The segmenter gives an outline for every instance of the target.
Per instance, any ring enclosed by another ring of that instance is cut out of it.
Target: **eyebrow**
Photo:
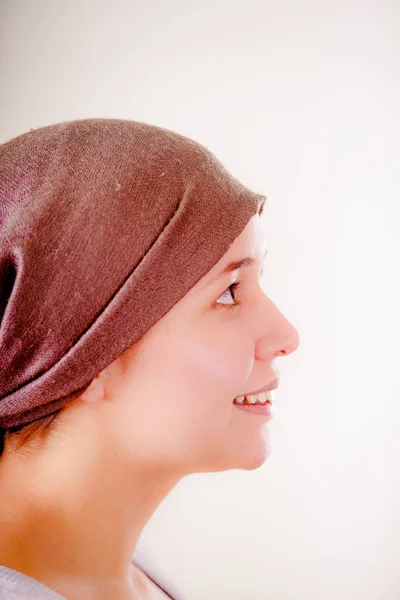
[[[245,258],[232,262],[225,266],[224,270],[213,278],[213,282],[214,281],[231,272],[239,269],[244,267],[248,267],[253,265],[256,263],[256,259],[252,257],[245,257]],[[266,249],[263,256],[263,261],[268,254],[268,250]]]

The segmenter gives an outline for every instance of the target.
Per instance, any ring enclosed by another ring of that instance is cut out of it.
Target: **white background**
[[[75,118],[98,117],[128,118],[172,129],[204,144],[247,186],[268,196],[266,226],[269,250],[264,289],[299,330],[301,344],[296,353],[275,363],[281,374],[274,419],[270,423],[272,453],[260,470],[191,475],[181,482],[159,508],[141,536],[162,567],[191,600],[398,600],[400,596],[400,458],[399,312],[400,36],[400,1],[225,0],[135,0],[1,1],[0,35],[0,142],[33,128]]]

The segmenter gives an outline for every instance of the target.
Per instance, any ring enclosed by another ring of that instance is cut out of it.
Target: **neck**
[[[180,477],[148,465],[135,466],[135,461],[119,458],[117,450],[91,443],[80,444],[67,438],[63,443],[50,445],[36,453],[20,455],[6,452],[0,460],[0,563],[31,576],[51,587],[62,581],[76,582],[86,586],[92,582],[104,590],[116,585],[128,586],[132,584],[132,558],[141,533],[159,504],[177,483]]]

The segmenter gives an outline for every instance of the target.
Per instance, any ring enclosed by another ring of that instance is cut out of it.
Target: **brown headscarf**
[[[166,314],[220,259],[255,214],[261,213],[266,197],[250,191],[230,175],[214,155],[198,143],[171,131],[139,122],[113,119],[87,119],[58,124],[31,131],[0,145],[0,426],[5,428],[25,424],[52,413],[80,394],[98,374]]]

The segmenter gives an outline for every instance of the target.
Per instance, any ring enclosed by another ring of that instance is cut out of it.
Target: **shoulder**
[[[165,571],[160,566],[152,554],[148,549],[142,546],[136,549],[132,562],[136,573],[140,582],[145,586],[147,590],[158,594],[155,598],[177,600],[187,600],[182,592],[170,578]]]
[[[28,598],[35,598],[35,600],[66,600],[64,598],[40,582],[20,572],[0,564],[0,600],[25,600]]]
[[[141,595],[139,596],[145,600],[172,600],[178,600],[166,593],[165,589],[161,588],[153,579],[151,579],[138,565],[132,564],[135,574],[135,583],[137,587],[137,591],[139,591]]]

